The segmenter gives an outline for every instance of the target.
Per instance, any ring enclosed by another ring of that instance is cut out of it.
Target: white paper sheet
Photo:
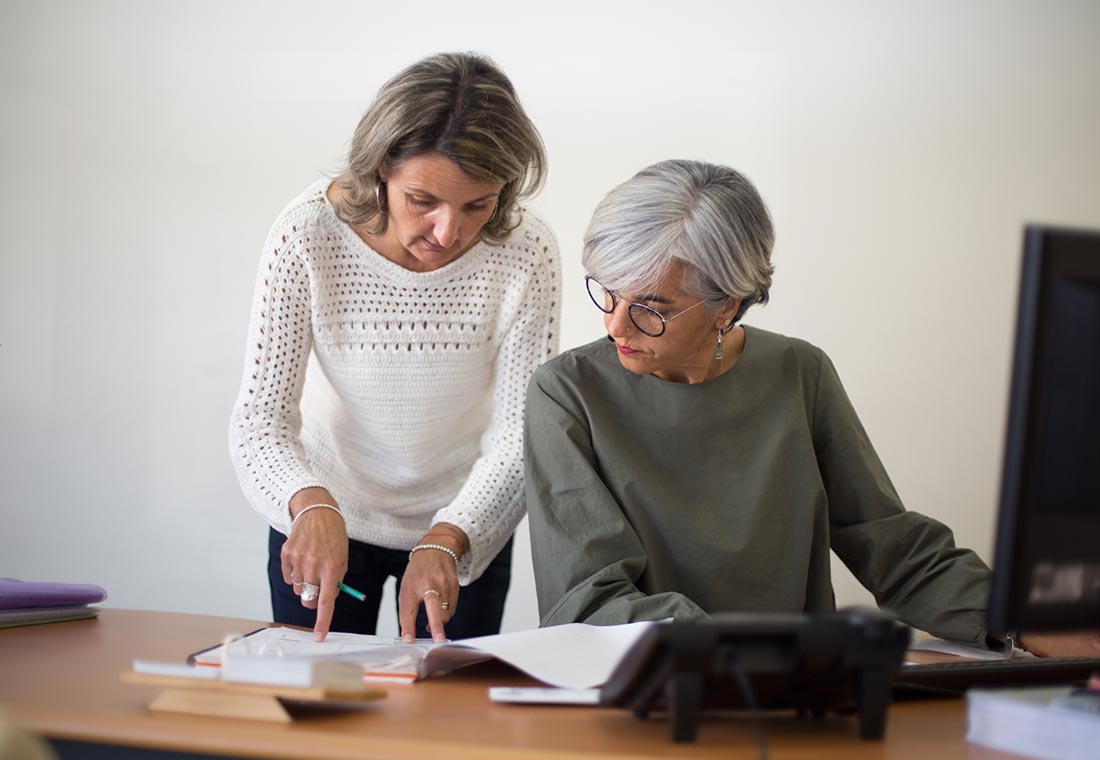
[[[549,685],[573,689],[590,689],[604,684],[625,653],[652,623],[643,622],[611,626],[599,626],[577,623],[469,639],[434,646],[426,658],[425,667],[444,666],[463,649],[498,659]]]
[[[549,687],[489,687],[489,696],[491,701],[519,704],[558,705],[598,705],[600,689],[572,689]]]
[[[927,651],[959,656],[972,660],[994,661],[1006,659],[1004,653],[966,642],[952,641],[935,638],[921,638],[912,640],[908,650]],[[1027,658],[1035,656],[1023,650],[1013,649],[1012,658]]]

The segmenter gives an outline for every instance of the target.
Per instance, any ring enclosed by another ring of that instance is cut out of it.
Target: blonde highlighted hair
[[[448,53],[433,55],[409,66],[384,85],[358,124],[353,137],[346,169],[335,178],[345,196],[333,206],[339,218],[349,224],[362,224],[372,236],[385,233],[388,221],[382,172],[391,172],[408,159],[430,151],[446,156],[474,178],[503,184],[493,215],[480,231],[481,240],[491,244],[501,244],[521,222],[519,201],[536,193],[543,183],[546,170],[545,150],[539,133],[522,108],[510,80],[489,58],[471,53]]]

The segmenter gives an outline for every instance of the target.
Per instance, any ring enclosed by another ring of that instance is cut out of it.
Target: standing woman
[[[263,250],[249,329],[244,376],[230,424],[230,450],[243,492],[270,527],[268,573],[275,621],[313,628],[319,641],[331,630],[374,633],[384,581],[397,578],[400,635],[462,638],[498,632],[510,576],[511,536],[524,511],[522,444],[525,388],[534,369],[556,353],[560,264],[554,235],[540,219],[517,204],[540,188],[545,174],[545,148],[506,76],[488,59],[470,54],[439,54],[415,63],[385,84],[355,130],[346,168],[334,181],[317,180],[277,217]],[[338,581],[366,594],[364,603],[338,590]]]

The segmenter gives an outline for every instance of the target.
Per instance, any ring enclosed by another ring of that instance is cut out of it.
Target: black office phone
[[[821,716],[827,711],[858,713],[861,738],[880,739],[884,733],[892,680],[902,664],[910,638],[910,629],[877,610],[860,608],[826,615],[752,614],[723,614],[696,621],[658,623],[646,631],[624,656],[600,692],[600,704],[630,709],[642,720],[655,710],[668,712],[672,741],[694,741],[701,712],[711,709],[795,710],[801,715]]]

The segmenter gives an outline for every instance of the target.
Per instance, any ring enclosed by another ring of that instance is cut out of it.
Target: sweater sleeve
[[[974,552],[956,547],[951,530],[936,520],[914,512],[906,511],[854,410],[828,357],[818,350],[819,364],[814,411],[814,444],[828,497],[831,547],[862,584],[871,591],[879,605],[896,613],[903,622],[939,637],[985,645],[984,611],[988,589],[988,568]]]
[[[448,522],[461,528],[470,539],[470,550],[458,564],[459,583],[466,586],[481,575],[511,537],[525,512],[523,453],[524,396],[528,381],[536,368],[558,352],[560,313],[560,263],[557,243],[550,229],[529,213],[521,244],[513,254],[529,257],[529,266],[521,287],[508,291],[501,311],[504,322],[499,331],[502,336],[495,361],[490,422],[481,439],[481,451],[456,499],[433,515],[433,523]]]
[[[580,622],[604,625],[671,618],[688,619],[704,616],[703,610],[684,595],[673,591],[647,595],[636,585],[646,569],[647,559],[643,544],[600,476],[586,414],[575,396],[548,367],[535,373],[527,393],[527,427],[525,439],[526,486],[533,560],[541,626]]]
[[[276,220],[265,243],[259,269],[249,325],[242,382],[229,425],[229,450],[241,487],[252,506],[274,528],[285,534],[290,530],[289,497],[303,488],[322,485],[314,476],[299,439],[301,423],[299,400],[312,344],[310,271],[298,245],[302,232],[289,209]]]

